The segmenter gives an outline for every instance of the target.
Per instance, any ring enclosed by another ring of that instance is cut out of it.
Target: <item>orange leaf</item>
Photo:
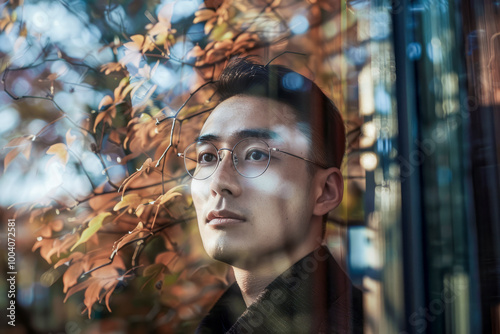
[[[111,125],[112,123],[111,119],[107,111],[103,111],[98,114],[95,120],[94,127],[93,131],[95,132],[98,125],[102,120],[105,120],[105,122]]]
[[[63,239],[55,239],[53,243],[47,253],[47,257],[51,257],[55,254],[59,257],[61,253],[67,252],[69,248],[77,239],[77,235],[75,234],[66,234],[66,235],[61,238]]]
[[[77,292],[86,289],[84,296],[84,303],[88,311],[88,315],[90,319],[93,304],[97,302],[101,302],[103,298],[105,298],[105,302],[108,309],[110,312],[109,300],[112,293],[115,289],[119,282],[130,276],[126,274],[124,275],[120,274],[119,270],[121,270],[125,267],[120,257],[116,257],[114,262],[110,265],[99,269],[93,272],[91,278],[70,288],[67,293],[65,301],[72,295]]]
[[[69,266],[73,263],[83,258],[84,254],[80,252],[74,252],[67,257],[60,260],[54,265],[54,268],[57,268],[63,265],[65,265]]]
[[[169,251],[158,254],[155,259],[155,263],[161,263],[167,267],[168,267],[171,272],[179,272],[182,270],[179,270],[179,266],[176,265],[176,262],[178,262],[179,254],[176,252],[172,251]]]
[[[66,265],[69,267],[64,274],[63,279],[64,289],[63,287],[63,292],[66,293],[70,287],[74,286],[77,282],[79,278],[85,271],[83,266],[84,262],[79,260],[83,259],[83,254],[80,252],[75,252],[68,257],[57,262],[54,266],[55,269],[62,265]]]
[[[121,248],[127,245],[135,240],[140,238],[147,234],[153,233],[149,230],[144,228],[143,222],[139,222],[135,229],[124,236],[114,243],[112,255],[113,255],[118,252]]]
[[[101,100],[98,107],[98,111],[99,109],[100,111],[103,106],[107,106],[106,107],[107,110],[108,106],[113,104],[114,102],[113,98],[111,96],[107,95]]]
[[[204,55],[205,53],[205,51],[198,45],[197,44],[194,48],[187,53],[187,57],[199,57]]]
[[[37,240],[32,248],[33,252],[38,249],[40,248],[40,254],[49,264],[53,262],[51,260],[51,256],[50,252],[53,247],[53,241],[52,239],[48,239],[42,238],[44,239]]]
[[[67,133],[66,134],[66,143],[68,147],[71,146],[71,145],[74,141],[76,139],[76,135],[71,135],[71,129],[68,129]]]
[[[24,145],[25,144],[30,141],[33,141],[35,137],[34,135],[27,135],[29,136],[24,136],[15,138],[9,141],[4,147],[5,148],[13,148]]]
[[[210,19],[216,15],[215,11],[214,10],[205,8],[200,10],[195,13],[195,17],[193,21],[194,24],[196,24],[200,22],[206,21]]]
[[[117,62],[112,62],[102,65],[100,71],[102,72],[104,71],[106,75],[110,74],[111,72],[120,71],[123,67],[123,65],[121,63]]]
[[[49,147],[49,148],[46,153],[54,155],[58,157],[61,162],[65,165],[67,164],[69,158],[66,145],[62,143],[56,143]]]
[[[134,52],[140,51],[144,40],[144,36],[140,35],[134,35],[130,37],[132,41],[130,42],[124,43],[124,47],[127,49],[131,51],[136,51]]]
[[[4,171],[5,171],[14,158],[17,157],[17,156],[20,152],[18,148],[15,148],[6,154],[4,161]]]
[[[3,147],[6,148],[13,148],[6,156],[4,160],[4,172],[8,166],[17,155],[22,152],[26,159],[29,159],[32,145],[32,142],[36,136],[32,135],[28,136],[18,137],[10,140],[8,144]]]

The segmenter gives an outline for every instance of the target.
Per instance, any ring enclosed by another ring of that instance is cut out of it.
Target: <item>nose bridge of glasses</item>
[[[218,168],[222,167],[220,165],[224,163],[224,158],[227,156],[225,155],[229,155],[228,158],[231,161],[227,162],[231,165],[229,166],[235,168],[235,163],[233,154],[233,150],[229,148],[221,148],[217,150],[218,162]],[[222,153],[222,151],[229,151],[226,153]]]
[[[222,155],[222,151],[228,151],[230,154],[232,159],[233,151],[233,150],[229,148],[221,148],[217,150],[219,162],[223,162],[222,161],[226,155],[225,153],[223,154]]]

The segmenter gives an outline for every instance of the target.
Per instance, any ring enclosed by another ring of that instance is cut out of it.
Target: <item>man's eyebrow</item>
[[[198,136],[195,140],[195,142],[202,141],[209,141],[207,142],[214,141],[219,141],[220,139],[220,137],[216,135],[210,134],[206,134],[204,135]]]
[[[231,134],[228,138],[239,141],[245,138],[273,139],[280,139],[281,137],[278,133],[269,129],[259,128],[255,129],[247,129],[241,130]],[[195,141],[221,141],[221,137],[217,135],[211,134],[206,134],[200,136],[195,139]]]

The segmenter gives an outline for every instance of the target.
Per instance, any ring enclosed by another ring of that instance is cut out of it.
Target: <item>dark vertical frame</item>
[[[401,180],[402,230],[404,267],[405,319],[404,324],[408,333],[417,333],[417,329],[414,325],[414,314],[421,306],[426,304],[425,291],[424,285],[425,281],[424,277],[423,248],[420,191],[420,171],[412,165],[410,156],[411,152],[417,149],[412,140],[418,137],[418,129],[417,108],[418,102],[415,89],[415,63],[407,57],[408,45],[413,42],[412,29],[410,28],[413,24],[408,8],[408,4],[404,2],[398,6],[392,7],[394,49],[396,65],[396,96],[398,108],[398,146]]]
[[[480,332],[481,327],[478,292],[474,204],[471,194],[471,174],[468,112],[460,102],[459,110],[441,117],[434,107],[449,98],[432,85],[435,79],[442,83],[443,75],[457,74],[458,92],[453,98],[461,102],[466,99],[465,50],[462,40],[460,9],[459,2],[448,1],[439,9],[437,2],[413,1],[397,1],[392,4],[393,35],[396,64],[396,96],[398,107],[398,138],[402,204],[405,298],[405,329],[407,333],[452,333],[458,329],[468,332]],[[446,63],[436,69],[428,54],[432,37],[444,33],[433,29],[448,29],[445,52]],[[450,302],[440,300],[440,295],[448,289],[446,282],[456,282],[465,277],[468,281],[467,290],[452,293],[462,294]],[[442,127],[446,130],[447,139],[444,143],[434,142],[434,149],[426,151],[420,143],[429,140],[431,132]],[[459,313],[456,308],[468,306],[467,322],[470,328],[456,328],[462,319],[453,318]],[[420,47],[420,56],[408,57],[412,44]],[[437,9],[443,16],[443,22],[434,23],[434,27],[428,24],[437,16]],[[450,183],[439,184],[444,179],[440,175],[443,169],[449,173]],[[440,302],[443,306],[444,312],[432,312],[432,306],[436,307]],[[420,156],[419,160],[415,164],[415,156]]]
[[[500,32],[500,3],[496,1],[478,1],[464,0],[461,4],[461,15],[464,23],[463,42],[465,46],[467,73],[467,104],[470,114],[471,163],[474,201],[476,208],[476,230],[478,245],[477,253],[481,303],[481,319],[484,333],[498,333],[500,329],[500,176],[499,160],[500,140],[500,99],[498,91],[500,84],[496,76],[500,70],[500,40],[497,44],[493,38],[494,34]]]

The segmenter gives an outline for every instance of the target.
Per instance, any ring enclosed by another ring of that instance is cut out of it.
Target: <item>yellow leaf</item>
[[[166,203],[172,199],[176,197],[183,196],[185,196],[188,189],[189,188],[185,185],[179,185],[170,189],[164,194],[158,197],[159,198],[155,201],[160,205],[162,205]]]
[[[108,212],[103,212],[105,213],[101,213],[95,217],[89,222],[88,226],[82,233],[79,240],[74,244],[70,251],[72,251],[78,246],[83,243],[84,243],[89,239],[102,227],[104,219],[112,214]]]
[[[222,39],[227,38],[225,35],[232,32],[228,31],[228,24],[225,22],[223,22],[223,23],[215,27],[212,31],[210,36],[212,40],[217,41],[224,40]]]
[[[137,34],[132,36],[131,35],[131,40],[136,43],[136,44],[141,45],[143,44],[144,40],[145,39],[143,35]]]
[[[49,148],[46,153],[48,154],[52,154],[58,157],[63,164],[64,165],[68,164],[67,163],[69,158],[66,145],[62,143],[56,143],[49,147]]]
[[[74,141],[76,139],[76,135],[71,135],[71,129],[68,129],[67,133],[66,134],[66,143],[68,147],[71,146],[71,145]]]
[[[128,194],[124,196],[122,200],[115,205],[113,209],[115,211],[117,211],[123,208],[129,207],[134,207],[134,208],[141,204],[150,202],[151,200],[152,199],[144,198],[142,197],[137,194],[133,193],[135,194]]]
[[[178,196],[182,196],[182,194],[177,192],[172,192],[174,193],[168,193],[164,195],[160,196],[160,198],[161,198],[159,203],[160,205],[164,204],[173,198],[177,197]]]
[[[140,217],[144,211],[146,207],[146,204],[140,204],[136,209],[135,213],[137,217]]]

